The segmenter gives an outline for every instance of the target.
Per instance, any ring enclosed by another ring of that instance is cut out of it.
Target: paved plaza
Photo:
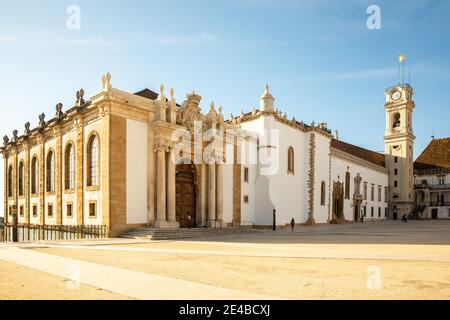
[[[285,230],[272,231],[268,230],[255,234],[180,241],[148,241],[124,239],[115,239],[100,241],[49,242],[34,244],[0,244],[0,271],[4,276],[0,286],[0,299],[254,299],[258,300],[273,299],[450,299],[450,221],[411,221],[406,224],[399,222],[389,222],[337,225],[319,225],[312,227],[297,227],[295,231]]]

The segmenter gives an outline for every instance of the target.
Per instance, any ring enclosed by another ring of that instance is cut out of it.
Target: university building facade
[[[202,113],[200,106],[201,97],[193,91],[179,106],[171,89],[168,98],[162,85],[158,94],[147,89],[133,94],[112,87],[110,74],[102,77],[102,91],[85,102],[83,90],[78,91],[75,106],[64,112],[61,104],[57,104],[55,117],[47,121],[44,114],[40,115],[38,126],[32,129],[28,122],[22,135],[15,130],[11,139],[5,136],[1,152],[4,158],[5,222],[11,225],[16,209],[19,225],[107,225],[110,236],[116,236],[129,229],[140,227],[167,228],[188,228],[199,227],[220,228],[252,225],[271,226],[276,209],[276,225],[286,225],[293,217],[297,223],[337,223],[361,220],[396,219],[414,210],[414,187],[412,151],[414,138],[412,130],[413,91],[409,85],[394,86],[386,91],[386,112],[385,155],[340,141],[337,132],[334,136],[325,123],[307,124],[288,117],[275,107],[275,99],[266,86],[258,109],[225,120],[222,108],[211,104],[207,113]]]

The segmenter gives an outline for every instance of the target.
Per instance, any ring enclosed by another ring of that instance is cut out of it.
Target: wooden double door
[[[195,200],[196,196],[195,183],[195,177],[196,173],[194,165],[180,164],[182,165],[177,165],[176,170],[176,218],[179,223],[181,228],[194,228],[196,225],[196,220],[195,209],[196,205]]]

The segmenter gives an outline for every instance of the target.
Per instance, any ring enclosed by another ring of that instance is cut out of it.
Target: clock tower
[[[414,207],[414,197],[413,190],[414,186],[413,171],[413,149],[415,137],[413,133],[412,120],[412,115],[415,104],[413,100],[414,89],[408,84],[399,85],[386,89],[385,93],[386,101],[385,105],[386,119],[385,144],[385,151],[386,167],[389,173],[389,218],[395,220],[400,219],[405,215],[409,215],[412,211]]]

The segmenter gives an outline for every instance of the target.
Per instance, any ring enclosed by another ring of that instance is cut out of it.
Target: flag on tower
[[[405,60],[405,54],[403,53],[399,55],[399,63],[403,63]]]

